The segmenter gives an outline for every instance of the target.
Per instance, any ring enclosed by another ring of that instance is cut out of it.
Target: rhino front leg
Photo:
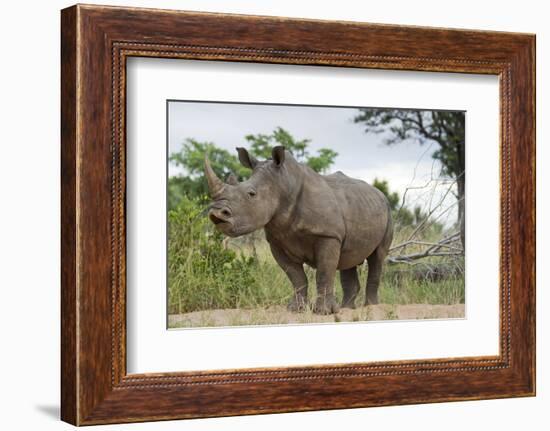
[[[317,297],[314,308],[314,312],[318,314],[330,314],[339,312],[339,307],[336,301],[334,293],[334,284],[335,276],[340,255],[340,250],[341,246],[340,241],[332,238],[324,238],[317,241],[315,252],[316,273]]]
[[[279,266],[283,269],[293,286],[294,290],[294,294],[288,305],[289,311],[297,312],[306,310],[308,303],[308,280],[303,268],[303,265],[292,261],[288,257],[284,252],[275,245],[270,243],[272,254]]]

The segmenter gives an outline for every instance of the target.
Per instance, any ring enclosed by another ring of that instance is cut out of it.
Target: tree
[[[318,150],[318,156],[308,156],[306,164],[315,171],[321,173],[327,173],[328,169],[332,165],[335,158],[337,157],[338,153],[330,149],[326,148],[321,148],[323,149]]]
[[[291,151],[295,158],[300,162],[306,162],[307,153],[307,146],[311,141],[308,139],[297,140],[287,131],[281,127],[277,127],[272,134],[268,135],[262,134],[250,134],[244,137],[250,145],[250,152],[256,157],[263,159],[267,159],[271,157],[271,150],[274,145],[283,145],[287,150]]]
[[[271,157],[271,150],[273,146],[282,145],[291,152],[298,162],[306,164],[315,171],[321,173],[326,173],[329,167],[334,163],[334,159],[338,156],[338,153],[328,148],[323,148],[319,149],[316,156],[311,156],[307,149],[311,141],[308,139],[296,140],[288,131],[278,126],[271,135],[260,134],[252,135],[247,135],[245,138],[250,144],[251,153],[256,157],[266,159]]]
[[[175,167],[182,168],[186,173],[170,177],[168,181],[168,202],[169,208],[175,208],[184,196],[195,198],[199,197],[205,199],[208,195],[208,188],[204,173],[204,158],[207,153],[211,164],[216,174],[223,179],[227,179],[232,173],[241,181],[250,177],[251,171],[241,165],[237,157],[226,150],[218,147],[212,142],[201,142],[188,137],[179,151],[171,154],[168,159]],[[291,151],[297,160],[310,166],[315,172],[325,173],[333,163],[338,154],[331,149],[323,148],[318,151],[316,156],[312,156],[308,151],[309,139],[297,140],[287,131],[278,126],[272,134],[268,135],[263,134],[249,135],[245,137],[250,147],[250,153],[257,158],[264,159],[270,158],[272,147],[278,145],[283,145],[287,150]]]
[[[465,240],[465,202],[464,198],[465,188],[465,117],[464,112],[450,111],[430,111],[391,109],[380,109],[362,108],[354,119],[354,122],[364,124],[366,132],[378,133],[387,132],[386,144],[391,145],[410,139],[417,139],[421,146],[427,142],[435,142],[440,147],[432,154],[433,158],[439,160],[442,165],[442,174],[455,180],[457,185],[457,191],[455,195],[458,203],[458,221],[463,247]]]

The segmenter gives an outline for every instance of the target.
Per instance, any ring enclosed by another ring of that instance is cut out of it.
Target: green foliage
[[[208,309],[253,307],[271,301],[281,301],[276,295],[282,295],[286,301],[291,293],[290,285],[281,290],[274,290],[269,288],[273,278],[266,280],[265,264],[261,263],[254,255],[246,254],[230,249],[225,245],[223,235],[216,230],[204,214],[204,206],[201,199],[194,199],[183,196],[177,206],[168,212],[168,269],[169,313],[182,313]],[[259,286],[260,280],[264,280],[263,284]]]
[[[380,303],[391,304],[443,304],[447,305],[465,303],[465,291],[464,276],[463,272],[457,271],[439,279],[430,280],[429,271],[423,271],[422,268],[416,269],[412,269],[406,264],[397,265],[387,266],[382,276],[382,280],[379,292]],[[438,259],[439,265],[443,265],[444,259]]]
[[[306,162],[308,166],[317,172],[323,173],[327,172],[329,167],[333,164],[334,159],[337,157],[338,153],[330,149],[324,148],[318,150],[318,156],[309,156]]]
[[[173,176],[168,178],[168,210],[175,209],[180,202],[189,194],[198,197],[204,196],[206,199],[206,191],[201,186],[202,184],[186,176]]]
[[[251,171],[240,164],[237,156],[224,149],[218,147],[212,142],[200,142],[194,139],[188,138],[184,143],[180,151],[171,154],[168,159],[172,165],[186,171],[186,175],[171,176],[168,180],[168,200],[169,208],[175,208],[185,195],[194,198],[208,195],[208,189],[206,180],[204,176],[204,157],[207,153],[213,169],[220,178],[226,180],[231,173],[235,174],[240,181],[250,178]],[[317,155],[310,155],[307,149],[311,140],[307,139],[298,140],[283,128],[277,127],[271,135],[259,134],[251,134],[244,137],[250,146],[249,152],[255,157],[262,159],[267,159],[271,157],[271,151],[274,146],[283,145],[287,150],[291,151],[298,161],[305,163],[317,172],[326,172],[333,163],[339,153],[327,148],[318,149]]]

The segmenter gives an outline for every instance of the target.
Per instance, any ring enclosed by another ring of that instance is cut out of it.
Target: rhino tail
[[[393,226],[393,219],[391,206],[390,205],[386,198],[386,203],[388,211],[388,216],[385,233],[383,238],[381,244],[385,250],[386,254],[391,245],[393,240],[393,235],[394,231]]]

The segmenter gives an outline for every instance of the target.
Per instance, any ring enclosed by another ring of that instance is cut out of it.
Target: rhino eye
[[[251,198],[255,196],[256,196],[256,192],[253,190],[249,190],[248,192],[248,196]]]

